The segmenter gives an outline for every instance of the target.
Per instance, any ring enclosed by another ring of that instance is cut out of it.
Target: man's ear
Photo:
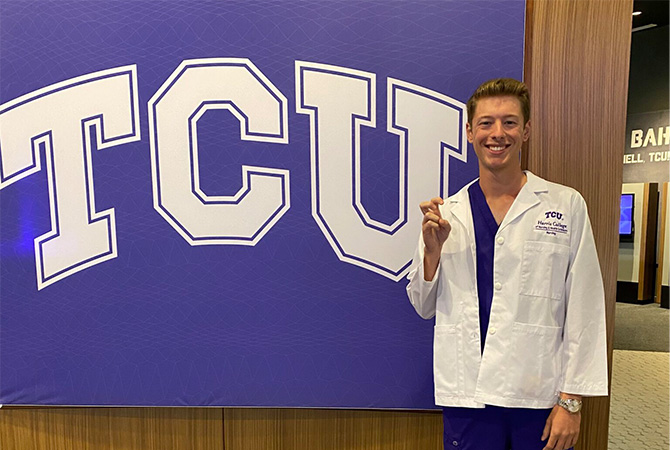
[[[472,128],[469,122],[466,122],[466,133],[467,139],[469,143],[472,143],[474,138]]]
[[[530,135],[531,123],[529,119],[524,126],[523,135],[523,140],[524,142],[528,140]]]

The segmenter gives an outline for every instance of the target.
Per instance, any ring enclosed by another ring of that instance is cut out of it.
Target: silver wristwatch
[[[570,398],[564,399],[558,398],[557,404],[567,410],[569,413],[574,414],[578,413],[582,407],[582,401],[580,400]]]

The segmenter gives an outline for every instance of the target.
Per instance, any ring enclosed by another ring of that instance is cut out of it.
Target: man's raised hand
[[[430,254],[437,255],[441,252],[442,246],[450,234],[451,226],[447,220],[443,219],[438,207],[444,203],[443,198],[436,197],[428,201],[420,203],[420,208],[423,214],[422,229],[423,238],[425,246],[425,253]]]

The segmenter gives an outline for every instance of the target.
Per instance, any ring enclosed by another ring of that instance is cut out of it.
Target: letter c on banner
[[[465,104],[437,92],[395,79],[387,79],[387,131],[399,136],[399,152],[399,205],[398,218],[391,226],[370,218],[361,201],[360,130],[362,125],[376,127],[375,74],[336,66],[296,61],[296,96],[297,112],[309,115],[311,128],[312,215],[340,260],[362,267],[397,281],[408,272],[422,218],[418,209],[418,203],[434,196],[438,193],[444,197],[448,187],[448,164],[450,155],[466,162],[467,148],[464,114]]]
[[[242,166],[243,185],[236,194],[228,196],[213,196],[205,194],[200,188],[198,165],[197,120],[209,109],[227,109],[240,123],[241,140],[288,144],[287,99],[247,58],[213,58],[183,61],[148,102],[154,207],[183,238],[192,245],[222,244],[255,245],[272,227],[290,207],[289,170],[260,167]]]

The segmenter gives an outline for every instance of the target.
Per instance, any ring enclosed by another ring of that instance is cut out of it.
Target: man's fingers
[[[571,448],[575,446],[577,442],[578,438],[578,434],[577,436],[574,436],[567,445],[567,448]]]
[[[575,446],[577,440],[575,436],[571,434],[567,434],[563,435],[559,434],[555,434],[550,436],[548,441],[546,445],[543,450],[565,450]],[[545,435],[547,432],[547,426],[545,426],[545,431],[543,434],[543,441]]]
[[[423,214],[427,213],[428,212],[435,212],[435,211],[439,212],[439,203],[436,203],[431,200],[432,201],[420,202],[419,206]]]
[[[451,227],[450,223],[446,220],[439,217],[432,213],[428,213],[424,215],[422,222],[423,225],[430,223],[432,228],[436,230],[442,230],[448,233],[451,231]]]
[[[549,418],[546,422],[543,431],[541,439],[542,441],[546,440],[549,436],[550,435],[551,423],[551,418]]]
[[[546,445],[543,450],[555,450],[557,441],[556,436],[552,436],[554,435],[550,436],[548,441]]]
[[[424,212],[424,221],[427,220],[431,220],[445,224],[449,222],[447,221],[441,217],[441,212],[440,214],[439,210],[428,209],[428,210]]]
[[[421,203],[420,206],[421,211],[424,215],[430,212],[441,217],[441,214],[438,207],[431,203]]]
[[[555,444],[554,448],[558,450],[564,450],[568,448],[570,448],[566,446],[567,442],[566,437],[564,436],[560,436],[557,440],[556,444]]]
[[[441,205],[445,202],[440,197],[436,197],[432,199],[431,200],[433,210],[436,215],[441,218],[441,214],[439,209],[439,205]]]
[[[440,217],[432,212],[428,212],[424,214],[423,223],[430,222],[434,222],[438,225],[441,220],[445,220]]]
[[[573,447],[576,445],[578,434],[576,435],[572,434],[565,437],[564,446],[565,450]]]
[[[421,202],[419,206],[423,214],[430,212],[432,212],[441,217],[439,210],[439,205],[442,205],[444,202],[441,197],[435,197],[429,201]]]

